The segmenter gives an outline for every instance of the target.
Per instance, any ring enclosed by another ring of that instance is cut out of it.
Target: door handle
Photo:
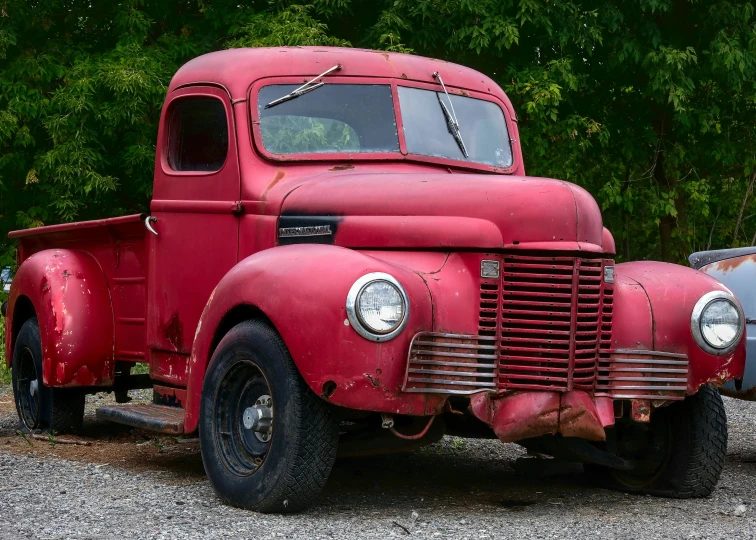
[[[146,227],[148,231],[157,236],[158,234],[156,230],[152,227],[151,223],[153,223],[157,222],[157,217],[151,216],[147,216],[144,221]]]

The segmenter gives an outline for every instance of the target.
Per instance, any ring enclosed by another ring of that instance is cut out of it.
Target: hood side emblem
[[[325,236],[333,235],[333,233],[330,225],[321,225],[317,226],[293,227],[279,228],[279,237],[283,238],[298,237]]]

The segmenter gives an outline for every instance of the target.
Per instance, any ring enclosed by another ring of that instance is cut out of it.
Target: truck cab
[[[655,262],[614,263],[615,244],[590,193],[566,181],[526,177],[515,112],[505,93],[487,76],[456,64],[404,54],[337,48],[231,49],[202,56],[181,67],[169,85],[157,134],[153,198],[146,214],[12,232],[19,243],[19,266],[10,293],[5,336],[19,416],[24,429],[72,430],[80,426],[85,393],[112,391],[124,402],[128,388],[152,387],[154,404],[114,404],[97,410],[102,418],[167,433],[199,435],[204,466],[219,496],[228,503],[261,511],[296,511],[314,502],[337,456],[411,449],[452,433],[516,442],[533,451],[584,463],[610,485],[628,491],[683,497],[709,495],[724,464],[727,437],[722,401],[714,387],[743,374],[743,311],[731,292],[716,279],[686,267]],[[131,375],[136,363],[149,364],[149,376]]]

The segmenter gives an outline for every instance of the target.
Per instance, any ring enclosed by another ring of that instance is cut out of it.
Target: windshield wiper
[[[321,74],[315,77],[290,93],[266,104],[264,108],[270,108],[285,102],[296,98],[323,86],[326,83],[322,82],[313,85],[313,82],[333,72],[341,69],[341,65],[337,64]]]
[[[450,109],[444,103],[438,93],[437,96],[444,115],[449,133],[451,134],[457,143],[465,158],[469,157],[466,147],[461,134],[458,121],[453,106],[452,102],[441,77],[439,72],[434,72],[433,76],[438,79],[448,100]]]

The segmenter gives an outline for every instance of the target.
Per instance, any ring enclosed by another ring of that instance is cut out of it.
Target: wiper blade
[[[315,77],[290,93],[283,96],[266,104],[264,108],[270,108],[290,100],[294,99],[323,86],[325,83],[322,81],[316,84],[312,84],[317,80],[333,72],[341,69],[341,65],[337,64],[321,74]]]
[[[465,158],[469,158],[467,150],[461,134],[459,124],[453,106],[452,102],[441,77],[439,72],[434,72],[433,76],[438,79],[449,102],[449,109],[441,98],[441,96],[437,94],[438,99],[444,115],[449,133],[451,134],[457,143]]]

